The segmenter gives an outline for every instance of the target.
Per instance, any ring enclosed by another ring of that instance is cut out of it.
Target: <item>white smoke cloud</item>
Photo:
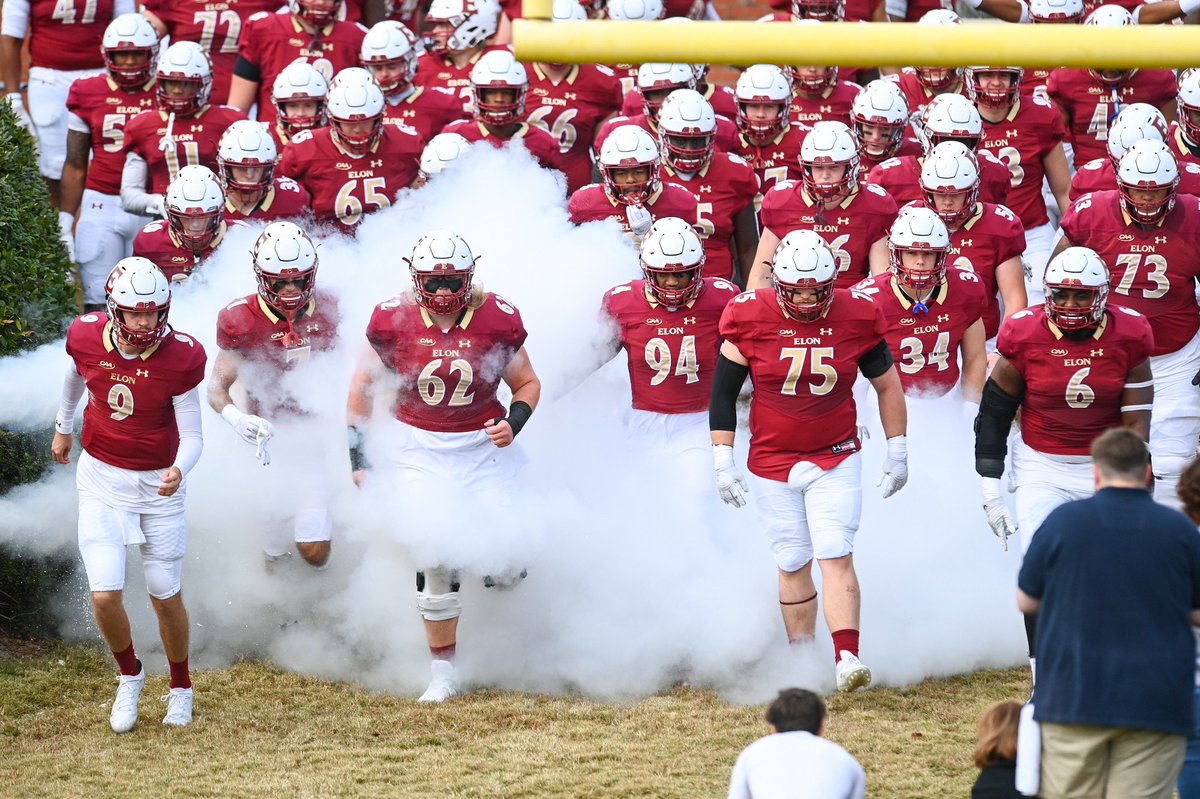
[[[455,169],[364,222],[356,240],[328,239],[320,244],[319,285],[337,295],[342,316],[338,348],[287,380],[315,415],[303,426],[281,424],[266,468],[215,413],[205,409],[205,454],[188,481],[188,546],[183,590],[193,621],[193,664],[217,668],[244,656],[265,656],[287,669],[408,695],[418,694],[428,680],[428,655],[414,599],[414,572],[432,552],[449,552],[464,567],[458,662],[469,685],[547,692],[576,691],[603,698],[645,695],[682,680],[715,688],[732,701],[763,701],[783,686],[832,689],[832,648],[822,620],[812,652],[789,651],[778,612],[775,569],[753,507],[734,511],[718,502],[709,469],[663,468],[655,452],[640,451],[625,432],[630,395],[622,356],[593,374],[605,346],[595,315],[604,290],[638,275],[636,258],[613,223],[573,228],[566,219],[561,184],[523,155],[484,148],[474,148]],[[404,502],[381,479],[360,491],[350,485],[343,427],[347,386],[371,309],[410,285],[404,257],[421,234],[437,226],[456,230],[479,256],[478,279],[518,307],[529,331],[527,349],[544,386],[542,404],[517,442],[529,463],[503,504],[481,507],[462,486],[447,486],[444,495]],[[860,417],[874,432],[864,454],[864,506],[855,555],[863,591],[862,656],[880,684],[905,684],[933,676],[1022,662],[1025,645],[1012,591],[1019,554],[1000,552],[980,508],[969,427],[954,398],[910,403],[910,483],[884,503],[875,486],[885,448],[872,395],[860,403]],[[54,467],[43,481],[0,496],[0,543],[35,553],[73,548],[76,498],[69,468]],[[258,228],[235,229],[199,279],[177,292],[171,313],[174,326],[197,337],[215,358],[215,314],[227,303],[256,289],[248,253]],[[0,424],[26,428],[51,422],[68,356],[57,345],[0,362]],[[267,570],[262,547],[291,540],[289,515],[311,490],[328,491],[336,524],[330,568],[316,572],[295,558]],[[141,653],[161,652],[135,554],[129,559],[127,601]],[[65,635],[97,639],[81,581],[64,596]],[[511,592],[484,590],[479,576],[506,565],[525,565],[530,577]],[[739,433],[740,463],[749,434]]]

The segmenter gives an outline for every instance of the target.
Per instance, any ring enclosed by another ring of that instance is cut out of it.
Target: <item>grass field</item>
[[[189,729],[168,729],[159,724],[164,708],[156,699],[166,691],[165,676],[150,676],[140,704],[141,718],[133,733],[117,737],[108,729],[107,716],[115,685],[110,658],[94,648],[59,646],[43,657],[0,660],[0,796],[7,797],[413,797],[723,797],[730,769],[740,749],[766,732],[761,706],[731,706],[706,691],[682,687],[633,703],[599,703],[580,698],[524,695],[494,691],[475,693],[436,707],[287,673],[259,662],[242,662],[227,670],[197,672],[196,719]],[[1024,698],[1028,674],[1016,671],[987,671],[913,686],[831,698],[827,736],[849,749],[865,767],[871,797],[965,797],[976,774],[971,761],[977,717],[995,701]]]

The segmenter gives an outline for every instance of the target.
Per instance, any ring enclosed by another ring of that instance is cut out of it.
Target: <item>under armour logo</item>
[[[136,375],[140,377],[149,377],[149,370],[145,369],[140,369],[140,368],[136,370]]]
[[[471,341],[468,339],[460,339],[457,345],[461,348],[471,348]]]
[[[960,241],[959,246],[964,248],[968,248],[973,246],[973,239],[964,239]]]
[[[950,314],[938,314],[937,320],[939,323],[946,322],[950,321]]]
[[[820,328],[820,335],[830,335],[833,333],[833,329],[827,328]]]
[[[91,208],[94,209],[100,209],[104,208],[102,203],[98,203],[92,202],[91,204]]]
[[[685,316],[683,320],[685,325],[690,324],[695,324],[698,318],[694,316],[689,317]]]
[[[569,100],[577,100],[577,94],[573,92],[564,92],[564,99]]]
[[[1167,243],[1168,237],[1164,235],[1165,236],[1155,236],[1155,244],[1163,244]]]
[[[699,191],[701,193],[711,193],[712,189],[710,185],[705,184],[700,186]]]
[[[371,160],[370,164],[371,168],[377,168],[381,167],[384,163],[382,159]]]
[[[785,152],[779,151],[781,152],[775,152],[771,154],[772,158],[780,160],[784,159],[786,156]]]
[[[832,113],[833,109],[832,105],[819,105],[819,113],[823,114],[827,114]]]
[[[1090,352],[1091,357],[1103,357],[1104,352],[1103,349],[1095,349]]]
[[[836,224],[841,225],[846,225],[850,223],[851,219],[847,217],[838,217],[836,223]]]
[[[1019,129],[1007,129],[1005,135],[1010,138],[1019,136]]]

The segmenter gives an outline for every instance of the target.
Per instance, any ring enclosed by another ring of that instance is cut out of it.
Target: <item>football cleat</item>
[[[167,695],[163,696],[160,701],[167,702],[167,711],[162,721],[163,725],[182,727],[191,723],[194,697],[193,688],[172,688]]]
[[[118,689],[112,707],[110,715],[110,726],[115,733],[126,733],[132,730],[137,720],[138,714],[138,702],[145,683],[145,673],[143,668],[136,676],[120,675]]]
[[[836,673],[837,687],[840,692],[853,692],[868,687],[871,682],[871,670],[861,662],[857,657],[848,651],[844,650],[839,653],[840,657],[836,667]]]
[[[417,702],[441,703],[458,694],[456,682],[456,671],[451,661],[434,659],[431,663],[432,679],[424,693],[418,698]]]
[[[493,588],[500,591],[509,590],[516,586],[527,577],[527,569],[521,568],[519,571],[511,569],[497,575],[485,575],[483,578],[483,584],[485,588]]]

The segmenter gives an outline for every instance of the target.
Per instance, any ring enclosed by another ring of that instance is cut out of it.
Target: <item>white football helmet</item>
[[[607,11],[609,19],[616,21],[649,21],[662,19],[665,13],[665,6],[662,0],[607,0]]]
[[[318,28],[323,28],[336,20],[342,5],[342,0],[288,0],[288,7],[291,13]]]
[[[693,89],[679,89],[672,92],[662,104],[658,117],[660,151],[667,164],[677,171],[688,173],[698,172],[710,161],[713,154],[717,127],[716,116],[710,103],[698,92]]]
[[[1101,5],[1092,11],[1084,20],[1085,25],[1101,27],[1123,27],[1132,26],[1136,24],[1132,14],[1121,6],[1113,5]],[[1088,71],[1099,81],[1110,86],[1116,86],[1127,81],[1138,70],[1134,69],[1117,70],[1113,69],[1089,69]]]
[[[273,137],[264,129],[263,124],[252,120],[237,120],[229,126],[220,139],[217,156],[219,177],[222,185],[226,191],[232,190],[245,193],[264,192],[271,187],[278,158],[278,153]],[[257,179],[238,179],[232,171],[234,167],[261,170]]]
[[[771,283],[780,304],[787,315],[799,321],[808,322],[814,321],[823,315],[832,304],[834,297],[834,287],[838,274],[836,261],[826,242],[815,231],[799,229],[790,232],[780,241],[772,257],[771,274]],[[810,289],[816,295],[810,299],[796,299],[792,292]]]
[[[902,92],[896,82],[878,79],[870,82],[859,91],[852,104],[850,114],[852,127],[857,136],[862,150],[876,160],[882,160],[894,156],[900,146],[909,117],[909,112]],[[867,125],[883,129],[886,140],[881,144],[867,143],[864,127]]]
[[[442,132],[431,138],[424,148],[420,160],[420,172],[426,179],[447,169],[460,157],[466,152],[470,144],[466,138],[457,133],[449,132]]]
[[[738,78],[735,90],[735,96],[738,107],[737,121],[740,129],[758,140],[772,139],[789,126],[789,108],[792,96],[791,83],[786,73],[778,65],[758,64],[748,67]],[[751,119],[748,114],[749,105],[774,106],[779,110],[773,120],[766,121]]]
[[[696,85],[695,72],[690,64],[644,63],[639,67],[636,80],[638,90],[643,99],[643,112],[651,122],[657,119],[659,109],[665,99],[672,91],[682,88],[695,89]]]
[[[487,124],[502,126],[517,122],[524,116],[526,96],[529,83],[527,72],[523,64],[516,60],[512,52],[505,50],[489,50],[482,54],[472,69],[470,75],[476,117]],[[484,90],[500,90],[508,99],[484,101],[482,97]]]
[[[964,24],[961,18],[954,10],[947,8],[935,8],[926,12],[918,19],[917,24],[924,25],[953,25]]]
[[[1103,317],[1110,286],[1108,269],[1096,252],[1086,247],[1069,247],[1050,260],[1047,265],[1043,281],[1045,297],[1045,311],[1048,319],[1062,330],[1078,330],[1092,328],[1099,324]],[[1090,301],[1087,305],[1067,304],[1067,291],[1087,291],[1090,295]]]
[[[1157,129],[1160,134],[1159,138],[1164,141],[1168,140],[1169,132],[1168,125],[1164,115],[1159,109],[1149,103],[1137,102],[1122,107],[1113,121],[1112,125],[1121,124],[1131,124],[1142,127],[1151,126]]]
[[[198,253],[211,244],[220,229],[224,216],[225,197],[217,177],[209,168],[199,165],[183,166],[168,186],[165,197],[165,210],[170,229],[185,247],[194,253]]]
[[[920,114],[917,129],[926,151],[945,141],[951,140],[961,142],[973,151],[977,150],[983,134],[983,126],[982,119],[976,106],[963,95],[949,93],[936,96]]]
[[[1025,69],[1018,66],[975,66],[965,67],[966,86],[968,97],[977,105],[995,108],[1007,108],[1016,102],[1020,89],[1020,84]],[[1009,75],[1008,87],[998,88],[983,85],[984,76],[993,73]]]
[[[655,221],[643,240],[640,257],[646,287],[658,302],[670,308],[677,308],[694,299],[701,292],[705,254],[701,240],[692,226],[684,220],[676,217],[663,217]],[[658,277],[682,274],[687,277],[687,282],[679,287],[667,288],[659,284]]]
[[[930,92],[936,95],[952,90],[958,85],[963,75],[962,67],[931,67],[913,66],[917,81]],[[927,12],[917,21],[917,25],[932,26],[957,25],[962,24],[962,19],[951,9],[937,8]]]
[[[357,67],[345,68],[336,75],[329,89],[327,106],[333,138],[350,154],[361,155],[369,151],[383,135],[383,126],[385,99],[382,90],[367,70]],[[370,122],[371,126],[367,133],[348,133],[343,126],[353,123]]]
[[[1077,24],[1083,21],[1085,10],[1083,0],[1029,0],[1029,16],[1032,23],[1050,24],[1054,23],[1065,24]]]
[[[386,96],[400,94],[411,86],[416,74],[419,55],[417,48],[418,39],[406,26],[396,20],[383,20],[372,27],[365,36],[360,51],[360,61],[372,74]]]
[[[1168,214],[1174,206],[1179,178],[1179,171],[1175,156],[1164,142],[1148,139],[1133,144],[1121,158],[1117,170],[1117,180],[1123,208],[1137,222],[1148,225],[1155,224]],[[1149,201],[1134,200],[1131,191],[1138,190],[1166,190],[1164,197]]]
[[[825,120],[816,122],[802,143],[800,157],[803,184],[810,197],[822,200],[829,200],[846,196],[857,188],[858,182],[859,158],[855,136],[845,124],[838,121]],[[815,166],[845,165],[844,176],[833,182],[818,182],[812,172]]]
[[[589,17],[583,5],[577,0],[554,0],[553,5],[553,21],[587,21]]]
[[[156,72],[156,65],[159,49],[159,39],[156,31],[146,18],[138,13],[127,13],[115,17],[106,28],[102,38],[101,49],[109,76],[118,85],[124,88],[133,88],[146,84]],[[115,64],[116,53],[140,53],[146,54],[143,63],[128,66]]]
[[[1116,120],[1108,130],[1106,145],[1107,152],[1114,169],[1118,168],[1121,157],[1135,143],[1147,139],[1163,141],[1162,132],[1154,125],[1145,123],[1131,117],[1126,121]]]
[[[449,230],[439,229],[428,232],[414,246],[411,258],[406,258],[414,286],[414,295],[418,303],[433,314],[454,314],[462,310],[470,300],[472,279],[476,260],[469,246],[461,237]]]
[[[329,88],[327,80],[311,63],[303,61],[294,61],[284,68],[276,78],[272,88],[272,98],[277,112],[279,125],[290,135],[301,130],[316,128],[327,124],[327,100]],[[316,105],[316,111],[312,114],[289,113],[284,104],[309,101]]]
[[[1200,146],[1200,69],[1189,69],[1180,75],[1177,99],[1178,124],[1188,142],[1194,146]]]
[[[433,0],[425,17],[426,48],[435,55],[443,55],[450,52],[462,52],[481,45],[497,31],[501,8],[496,0]]]
[[[946,272],[946,262],[950,249],[949,233],[941,217],[931,208],[911,206],[901,211],[893,223],[888,237],[889,263],[892,272],[901,285],[915,291],[924,291],[932,288],[943,280]],[[934,256],[923,268],[905,264],[903,256],[904,251],[929,253]]]
[[[606,191],[614,201],[624,204],[642,205],[662,184],[659,173],[660,155],[655,139],[646,131],[637,125],[621,125],[613,130],[603,142],[598,160]],[[616,173],[643,167],[649,174],[643,180],[631,181],[624,179],[618,182]]]
[[[137,348],[147,349],[166,335],[168,314],[171,300],[170,283],[158,267],[151,260],[136,256],[122,259],[117,262],[106,281],[107,315],[123,340]],[[124,318],[124,311],[139,312],[158,311],[156,325],[151,330],[139,330],[129,325]]]
[[[276,221],[267,226],[257,239],[251,252],[260,295],[267,304],[280,311],[289,312],[307,305],[314,291],[318,264],[316,248],[306,232],[292,222]]]
[[[974,152],[958,141],[944,141],[931,149],[925,158],[921,168],[920,183],[926,205],[937,212],[946,225],[957,228],[974,214],[978,201],[980,182],[980,172]],[[965,194],[962,206],[958,211],[938,211],[936,197]]]
[[[159,59],[156,66],[158,106],[164,111],[186,116],[196,113],[208,103],[212,84],[212,69],[209,55],[198,43],[191,41],[178,41],[169,46]],[[167,84],[182,84],[188,88],[188,94],[174,95]]]

